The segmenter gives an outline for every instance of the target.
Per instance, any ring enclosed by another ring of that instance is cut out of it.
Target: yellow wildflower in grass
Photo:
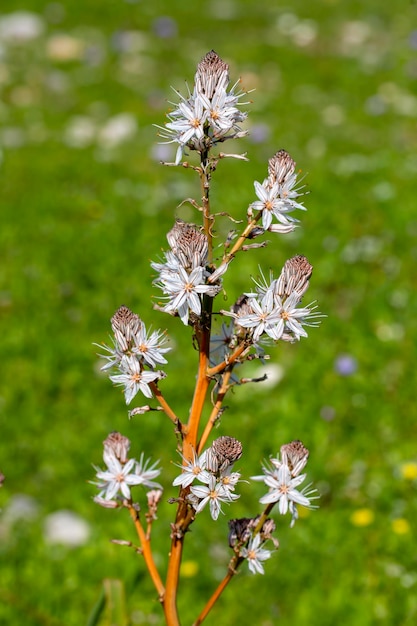
[[[188,560],[189,561],[184,561],[181,565],[181,575],[185,578],[192,578],[197,575],[197,574],[199,570],[199,566],[197,562],[196,561]]]
[[[402,464],[400,468],[401,475],[404,479],[409,480],[413,480],[417,479],[417,463],[415,462],[407,462]]]
[[[408,534],[410,531],[410,525],[409,523],[406,519],[402,518],[397,518],[392,521],[392,529],[395,534],[402,535]]]
[[[353,525],[359,527],[365,527],[373,523],[374,519],[374,513],[371,509],[367,508],[361,508],[354,511],[350,517],[350,519]]]

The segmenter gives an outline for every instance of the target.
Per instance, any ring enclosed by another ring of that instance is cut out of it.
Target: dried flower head
[[[208,243],[206,235],[198,228],[194,224],[189,224],[181,220],[177,220],[174,226],[167,235],[168,242],[173,252],[178,259],[180,264],[185,270],[190,271],[199,266],[204,266],[207,264],[208,250]]]
[[[258,516],[254,518],[247,518],[231,519],[228,524],[229,526],[229,536],[228,534],[229,546],[232,548],[236,547],[238,544],[242,545],[248,541],[252,537],[252,532],[256,526],[261,516]]]
[[[195,91],[198,93],[203,94],[211,101],[217,90],[226,90],[229,83],[229,75],[228,71],[229,67],[217,54],[213,49],[207,53],[198,65],[195,77]]]
[[[283,297],[289,297],[295,290],[301,297],[306,292],[309,286],[309,280],[312,274],[313,268],[305,256],[298,255],[286,261],[279,277],[275,282],[274,287],[274,293],[282,298]]]
[[[268,166],[268,175],[272,182],[276,182],[280,185],[283,185],[288,179],[288,178],[294,174],[296,163],[289,154],[289,153],[282,149],[269,159]]]
[[[296,440],[288,444],[283,445],[280,449],[282,462],[287,465],[293,477],[298,475],[303,470],[307,463],[309,455],[309,450],[305,448],[301,441]],[[270,462],[273,462],[272,458]]]
[[[210,452],[210,456],[215,465],[219,468],[219,471],[223,471],[234,464],[242,455],[242,444],[235,438],[228,436],[222,436],[213,441],[211,448],[206,452]],[[209,462],[207,459],[207,468],[209,469]]]
[[[115,313],[111,319],[111,324],[115,337],[117,343],[122,351],[127,351],[130,347],[130,343],[135,335],[139,330],[142,323],[138,315],[134,313],[126,306],[122,305]]]
[[[128,454],[130,447],[130,440],[119,432],[113,431],[115,432],[110,433],[103,443],[104,447],[104,451],[108,454],[112,454],[123,464],[127,463]]]

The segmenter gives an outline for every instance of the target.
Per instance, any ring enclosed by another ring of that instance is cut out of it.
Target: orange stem
[[[166,401],[162,393],[155,382],[150,382],[149,385],[152,391],[154,396],[160,405],[163,409],[165,413],[169,418],[176,426],[182,425],[179,419]]]
[[[204,447],[208,437],[218,418],[219,413],[221,409],[225,396],[229,388],[229,382],[232,371],[231,369],[224,374],[221,387],[217,395],[217,399],[199,442],[197,448],[197,454],[201,454],[200,453]]]
[[[237,568],[244,559],[241,557],[234,556],[229,565],[227,573],[214,592],[206,604],[203,610],[200,614],[197,619],[193,624],[193,626],[198,626],[202,623],[209,613],[230,581],[237,572]]]
[[[151,577],[159,596],[160,601],[163,602],[165,591],[165,589],[154,561],[149,539],[146,534],[144,529],[140,521],[139,515],[133,506],[129,505],[129,512],[134,523],[140,541],[142,553]]]
[[[234,363],[241,357],[244,352],[248,347],[245,343],[241,343],[235,350],[232,355],[228,356],[228,360],[223,362],[207,370],[207,376],[211,377],[215,375],[223,372],[226,368],[228,366]]]

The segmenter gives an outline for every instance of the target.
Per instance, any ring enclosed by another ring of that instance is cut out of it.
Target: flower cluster
[[[276,458],[271,458],[269,463],[263,465],[263,475],[257,476],[253,476],[252,480],[263,482],[268,488],[268,493],[261,497],[259,501],[263,504],[273,504],[278,503],[279,513],[284,516],[289,510],[292,516],[292,520],[291,525],[293,525],[298,517],[297,508],[297,504],[309,508],[315,508],[311,501],[317,498],[316,491],[307,486],[301,492],[297,489],[306,478],[306,474],[299,473],[304,469],[308,459],[309,452],[300,441],[294,441],[281,447],[281,461],[278,454]]]
[[[121,306],[116,312],[111,321],[113,333],[113,346],[102,346],[107,354],[102,355],[107,361],[102,370],[114,368],[118,370],[119,374],[110,375],[110,380],[115,383],[124,387],[125,400],[128,405],[140,390],[149,399],[153,395],[149,384],[165,377],[165,372],[155,369],[157,365],[168,363],[163,355],[172,348],[163,347],[166,341],[164,333],[160,331],[147,332],[146,328],[142,320],[126,306]]]
[[[194,509],[197,514],[209,503],[210,512],[212,519],[217,520],[221,511],[221,502],[229,503],[240,498],[234,492],[236,484],[240,481],[240,473],[232,471],[233,465],[240,457],[242,453],[242,447],[239,441],[231,437],[223,436],[214,441],[212,445],[199,456],[193,453],[193,458],[188,461],[184,460],[181,473],[173,482],[173,486],[190,487],[190,492],[187,497],[188,501]],[[199,481],[201,485],[193,485],[195,480]]]
[[[95,468],[98,481],[94,483],[99,490],[99,494],[94,498],[95,502],[107,508],[116,508],[124,500],[131,502],[131,487],[139,484],[152,490],[162,490],[161,486],[153,480],[162,472],[157,466],[158,462],[151,465],[149,460],[145,461],[143,452],[139,461],[127,456],[130,446],[130,441],[119,433],[113,431],[103,443],[104,445],[103,459],[107,469],[103,471],[99,468]]]
[[[264,381],[266,374],[252,378],[236,377],[236,368],[253,359],[266,360],[265,346],[280,341],[295,342],[307,336],[306,327],[318,326],[321,316],[315,303],[303,305],[313,268],[304,256],[299,255],[287,260],[278,277],[261,275],[250,291],[242,294],[229,311],[221,310],[218,303],[225,274],[238,255],[267,245],[253,241],[268,232],[285,234],[294,230],[298,221],[293,212],[306,209],[299,200],[304,188],[297,182],[296,163],[285,150],[280,150],[269,160],[267,176],[262,183],[254,181],[256,199],[240,217],[213,211],[211,187],[213,177],[223,156],[246,157],[211,152],[221,141],[246,135],[240,126],[247,116],[240,109],[242,92],[236,91],[237,83],[229,90],[228,65],[212,50],[199,62],[193,88],[175,104],[161,133],[168,143],[178,144],[175,165],[180,164],[187,151],[193,151],[200,157],[198,166],[183,162],[184,169],[199,176],[201,202],[190,198],[189,202],[203,217],[201,226],[178,219],[167,235],[169,250],[151,266],[155,273],[154,283],[161,291],[160,301],[153,308],[173,316],[193,329],[193,346],[199,355],[194,390],[189,411],[180,406],[177,414],[158,382],[166,375],[160,368],[166,363],[166,337],[162,331],[148,331],[139,316],[122,305],[111,320],[113,334],[111,347],[104,345],[104,370],[108,371],[112,382],[123,387],[127,405],[139,392],[153,400],[128,412],[131,416],[159,410],[170,420],[181,461],[175,464],[181,470],[172,483],[179,493],[168,502],[176,505],[175,521],[171,525],[171,545],[165,583],[159,572],[159,565],[152,555],[151,532],[162,494],[162,487],[155,480],[162,470],[141,455],[139,461],[129,457],[130,440],[114,432],[105,440],[103,457],[106,470],[96,468],[97,503],[108,508],[127,507],[141,543],[138,551],[143,556],[164,609],[167,623],[180,623],[176,601],[185,536],[201,511],[208,507],[212,520],[219,520],[223,505],[239,500],[236,490],[242,474],[233,468],[242,455],[242,443],[230,436],[222,436],[207,444],[226,409],[225,398],[235,385]],[[275,521],[269,517],[274,506],[280,515],[291,514],[291,527],[298,517],[297,506],[314,508],[315,492],[310,485],[301,487],[306,477],[304,471],[309,453],[299,440],[280,447],[280,454],[262,465],[262,474],[251,478],[266,485],[267,492],[258,500],[264,508],[258,515],[230,520],[229,525],[229,544],[233,552],[226,574],[194,623],[201,623],[241,564],[246,560],[250,573],[264,574],[264,564],[278,546]],[[131,488],[142,484],[147,490],[148,511],[144,515],[131,495]],[[217,240],[223,231],[216,224],[225,215],[234,223],[223,244]],[[220,334],[213,335],[214,318],[222,315]],[[186,371],[186,376],[193,379],[193,372]]]
[[[256,344],[264,335],[276,341],[280,340],[292,342],[308,336],[304,326],[317,326],[322,315],[317,311],[314,303],[306,307],[299,306],[303,295],[307,289],[312,271],[312,267],[305,257],[299,255],[287,261],[278,279],[273,279],[272,274],[269,285],[263,277],[263,282],[256,283],[256,291],[246,294],[234,307],[232,311],[221,311],[226,315],[233,317],[235,325],[241,330],[246,328],[252,342]]]
[[[235,92],[238,82],[228,91],[229,80],[228,65],[213,51],[209,51],[197,67],[193,92],[184,97],[174,89],[181,101],[167,116],[170,121],[163,127],[159,127],[161,136],[167,139],[167,143],[179,143],[175,162],[176,166],[181,162],[186,147],[201,153],[206,152],[215,144],[230,138],[242,137],[248,133],[240,128],[239,124],[245,120],[247,114],[236,108],[241,104],[239,101],[244,92]]]
[[[201,303],[201,295],[206,294],[213,297],[220,291],[220,286],[206,283],[210,274],[206,267],[207,262],[208,246],[207,237],[196,226],[177,220],[172,230],[168,233],[167,237],[171,250],[165,253],[165,263],[151,263],[152,268],[158,272],[158,277],[154,282],[163,292],[167,301],[162,310],[171,314],[179,316],[184,324],[188,324],[190,317],[200,316],[202,308]]]
[[[296,189],[297,175],[295,171],[295,162],[285,150],[280,150],[269,160],[268,169],[268,177],[261,183],[254,181],[255,190],[258,200],[249,205],[248,218],[252,217],[254,210],[259,212],[259,216],[262,220],[262,228],[271,232],[286,233],[293,231],[298,220],[289,214],[296,209],[306,210],[301,203],[296,202],[296,198],[300,195],[300,188]],[[278,223],[272,224],[274,217]]]

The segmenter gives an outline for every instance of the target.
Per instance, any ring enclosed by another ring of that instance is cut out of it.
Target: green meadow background
[[[321,493],[319,510],[305,513],[291,530],[288,517],[277,519],[280,550],[265,564],[266,576],[252,576],[244,566],[205,623],[218,624],[328,626],[336,624],[413,626],[417,621],[416,481],[417,477],[415,377],[417,222],[416,204],[417,144],[417,2],[302,1],[216,0],[187,2],[2,0],[0,8],[0,415],[0,470],[6,477],[0,493],[0,623],[15,626],[81,626],[93,623],[105,578],[124,580],[129,624],[163,624],[162,612],[141,559],[131,549],[110,543],[110,538],[136,540],[128,515],[94,505],[94,465],[101,465],[102,442],[110,431],[119,430],[132,440],[132,454],[161,459],[165,496],[154,531],[156,560],[164,572],[173,507],[166,500],[175,494],[169,485],[176,474],[175,436],[169,420],[155,412],[129,420],[122,395],[101,372],[95,343],[108,342],[110,316],[124,303],[155,328],[167,328],[172,347],[162,388],[178,414],[187,417],[197,363],[189,328],[152,308],[152,272],[149,262],[159,258],[176,215],[196,222],[198,215],[189,205],[179,206],[186,197],[199,198],[198,180],[191,170],[161,167],[159,160],[172,158],[176,148],[159,145],[155,124],[163,124],[171,101],[178,100],[171,86],[185,93],[200,59],[212,48],[230,65],[231,78],[249,91],[249,137],[224,148],[230,152],[247,152],[250,162],[222,160],[213,181],[212,208],[242,220],[254,197],[253,180],[264,180],[268,159],[281,147],[290,152],[305,178],[307,211],[294,235],[271,237],[268,248],[241,255],[224,279],[228,307],[260,270],[278,272],[287,258],[301,252],[315,266],[308,296],[328,316],[299,343],[272,348],[270,383],[235,388],[215,436],[229,434],[241,440],[245,452],[238,466],[245,478],[260,472],[260,462],[292,439],[301,439],[311,452],[307,475]],[[187,538],[179,603],[185,625],[192,624],[228,564],[227,519],[257,514],[261,485],[239,485],[241,497],[215,524],[204,510]],[[227,220],[218,222],[219,243],[231,226]],[[259,375],[259,365],[244,372]]]

